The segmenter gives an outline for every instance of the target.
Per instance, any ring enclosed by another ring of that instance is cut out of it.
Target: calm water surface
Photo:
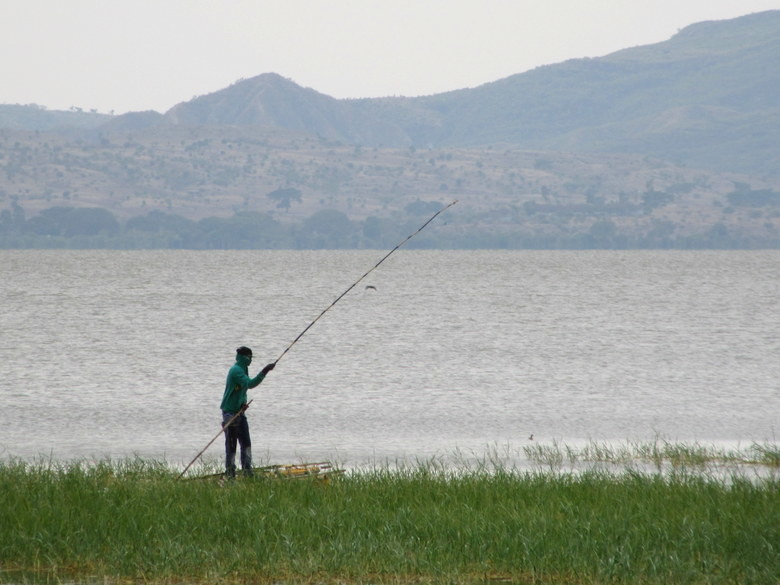
[[[255,391],[249,413],[256,463],[332,459],[351,466],[385,460],[483,454],[493,449],[521,450],[532,434],[536,442],[651,441],[655,439],[748,446],[753,442],[778,441],[780,424],[780,252],[476,252],[398,251],[313,326]],[[251,345],[256,357],[251,373],[276,358],[317,315],[382,257],[385,252],[0,251],[0,458],[57,459],[145,456],[185,465],[219,432],[219,402],[236,346]],[[220,458],[221,437],[205,457]]]

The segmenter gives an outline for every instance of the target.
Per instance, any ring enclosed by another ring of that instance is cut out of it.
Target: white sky
[[[80,108],[119,113],[153,109],[161,113],[180,102],[221,89],[240,79],[273,71],[303,86],[337,98],[374,97],[393,95],[417,96],[475,86],[544,65],[574,58],[601,56],[623,48],[665,41],[684,26],[700,21],[725,19],[780,7],[778,0],[0,0],[0,103],[38,104],[51,109]]]

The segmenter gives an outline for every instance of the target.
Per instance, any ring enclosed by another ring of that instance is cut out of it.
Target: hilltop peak
[[[336,104],[337,100],[308,88],[303,88],[292,81],[275,73],[265,73],[249,79],[240,80],[226,88],[176,105],[165,114],[166,121],[176,124],[194,125],[279,125],[303,129],[305,125],[296,123],[296,118],[300,118],[303,112],[298,112],[299,107],[315,103],[319,106]]]
[[[385,141],[396,145],[404,140],[404,133],[393,124],[355,110],[348,101],[335,99],[310,88],[305,88],[276,73],[265,73],[248,79],[240,80],[226,88],[175,106],[165,114],[165,121],[172,124],[190,125],[267,126],[307,132],[328,139],[345,140],[359,144],[372,144]]]

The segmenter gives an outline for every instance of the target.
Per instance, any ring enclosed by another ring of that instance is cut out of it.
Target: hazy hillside
[[[55,133],[0,130],[0,246],[58,246],[79,235],[96,236],[72,240],[78,246],[275,247],[390,247],[442,204],[458,199],[459,205],[448,213],[447,222],[416,242],[421,245],[463,247],[780,247],[780,183],[680,166],[639,155],[557,153],[506,148],[456,149],[386,149],[358,147],[288,130],[249,127],[160,125],[135,131],[125,129],[76,138]]]
[[[475,88],[425,97],[337,100],[274,74],[263,74],[178,105],[167,112],[137,112],[115,117],[77,111],[50,112],[38,106],[0,106],[0,246],[64,245],[81,235],[80,245],[227,247],[380,247],[391,244],[440,204],[459,199],[447,222],[426,245],[478,247],[780,247],[780,166],[778,156],[780,10],[722,22],[702,23],[685,28],[667,42],[624,50],[603,58],[574,60],[525,72]]]
[[[777,156],[780,116],[780,11],[772,11],[723,22],[703,23],[687,27],[667,42],[625,50],[599,59],[579,59],[540,68],[475,88],[422,98],[368,103],[380,115],[402,125],[417,146],[474,146],[504,142],[523,148],[596,152],[628,152],[648,154],[696,166],[761,174],[780,173]]]
[[[779,174],[777,153],[780,120],[780,11],[771,11],[728,21],[700,23],[683,29],[669,41],[650,46],[627,49],[602,58],[574,60],[533,70],[475,88],[419,98],[393,98],[338,101],[274,75],[262,75],[173,108],[164,118],[171,123],[279,126],[365,146],[392,147],[469,147],[503,143],[530,149],[649,154],[695,166],[760,174]]]
[[[153,122],[160,124],[199,125],[264,126],[297,130],[331,140],[372,147],[456,148],[506,144],[525,149],[647,154],[698,167],[756,174],[780,174],[777,154],[780,111],[780,9],[723,21],[698,23],[685,28],[666,42],[626,49],[601,58],[578,59],[536,69],[477,87],[424,97],[338,100],[271,73],[240,81],[227,88],[177,105]],[[18,106],[0,106],[0,127],[46,130],[65,125],[88,127],[106,123],[137,128],[137,113],[106,120],[105,116],[73,112],[59,113]]]
[[[70,128],[82,128],[87,129],[96,128],[112,119],[109,115],[83,111],[75,109],[70,111],[52,111],[38,105],[0,105],[0,129],[32,130],[45,131]]]
[[[372,116],[352,108],[349,101],[338,100],[310,89],[301,87],[277,74],[268,73],[249,80],[242,80],[224,90],[179,104],[166,113],[164,119],[166,123],[194,126],[207,125],[258,126],[276,127],[301,131],[325,138],[341,140],[354,144],[375,145],[384,141],[392,145],[402,144],[407,141],[400,129],[376,116]]]

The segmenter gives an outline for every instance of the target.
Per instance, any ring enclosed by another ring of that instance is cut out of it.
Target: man
[[[226,475],[230,478],[234,478],[236,473],[236,466],[235,461],[237,442],[241,448],[240,462],[244,475],[252,476],[251,442],[248,423],[244,412],[247,406],[247,389],[257,387],[269,372],[275,368],[275,363],[268,363],[255,378],[249,378],[248,367],[252,360],[252,349],[242,346],[237,349],[236,361],[227,374],[226,385],[221,405],[223,420],[222,424],[225,434],[226,462]],[[228,426],[229,420],[234,419]]]

